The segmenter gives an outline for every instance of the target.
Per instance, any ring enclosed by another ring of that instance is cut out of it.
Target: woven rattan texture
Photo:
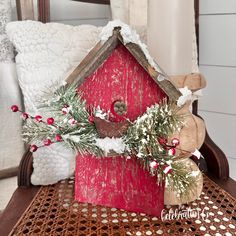
[[[74,187],[74,178],[64,181],[52,186],[42,187],[32,203],[17,224],[10,235],[37,235],[44,236],[48,235],[83,236],[105,236],[132,235],[136,236],[147,235],[203,235],[207,236],[212,235],[218,236],[223,235],[229,236],[236,235],[236,200],[221,189],[213,182],[204,176],[204,188],[201,197],[191,204],[183,206],[183,209],[177,209],[176,212],[185,212],[183,210],[192,209],[192,214],[185,214],[190,218],[186,219],[162,220],[156,217],[152,217],[141,214],[132,213],[121,210],[84,203],[78,203],[73,199]],[[172,210],[169,208],[165,208],[166,213]],[[193,213],[198,212],[199,217]],[[169,215],[163,214],[164,218]]]

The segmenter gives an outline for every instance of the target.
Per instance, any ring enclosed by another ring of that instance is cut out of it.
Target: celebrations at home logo
[[[167,209],[163,209],[161,213],[161,219],[162,221],[171,220],[191,219],[202,219],[204,222],[209,216],[209,212],[207,212],[206,208],[201,209],[199,208],[195,208],[193,209],[190,207],[185,208],[185,206],[179,206],[179,208],[175,209],[171,208]]]

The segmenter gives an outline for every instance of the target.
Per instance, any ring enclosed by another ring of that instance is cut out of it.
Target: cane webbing
[[[184,206],[181,212],[189,207],[193,210],[206,215],[186,219],[162,220],[155,217],[151,217],[144,214],[138,214],[116,209],[84,203],[80,203],[74,200],[74,178],[68,180],[62,181],[57,184],[41,188],[29,207],[18,222],[14,228],[10,235],[38,235],[42,236],[47,235],[84,236],[101,236],[135,235],[139,236],[144,235],[202,235],[209,236],[214,235],[218,236],[223,235],[229,236],[236,235],[236,200],[234,199],[211,180],[204,176],[204,186],[203,191],[199,199],[194,202]],[[165,211],[170,211],[166,207]]]

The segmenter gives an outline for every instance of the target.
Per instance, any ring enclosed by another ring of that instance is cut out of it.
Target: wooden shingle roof
[[[108,38],[105,42],[99,41],[95,46],[67,78],[66,81],[68,83],[77,83],[79,87],[88,76],[89,76],[99,68],[103,63],[112,53],[119,44],[123,44],[126,49],[130,52],[137,61],[147,72],[151,77],[166,94],[171,100],[176,101],[182,95],[178,89],[174,85],[165,75],[159,72],[154,68],[150,64],[147,59],[142,49],[138,44],[130,42],[125,44],[122,36],[120,32],[121,28],[119,27],[114,28],[112,36]],[[166,78],[163,80],[158,80],[158,76],[163,75]]]

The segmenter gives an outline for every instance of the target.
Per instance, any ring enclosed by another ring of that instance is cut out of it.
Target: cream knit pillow
[[[16,59],[18,78],[24,97],[25,110],[33,115],[41,114],[38,101],[43,95],[45,90],[49,87],[59,86],[64,83],[65,78],[69,71],[76,67],[89,51],[96,43],[101,29],[90,25],[72,26],[56,23],[49,23],[45,24],[34,21],[9,22],[6,29],[9,37],[18,52]],[[75,154],[67,149],[61,144],[53,145],[48,148],[40,148],[34,155],[34,170],[31,179],[32,184],[39,185],[51,184],[68,177],[73,174],[75,166]]]

